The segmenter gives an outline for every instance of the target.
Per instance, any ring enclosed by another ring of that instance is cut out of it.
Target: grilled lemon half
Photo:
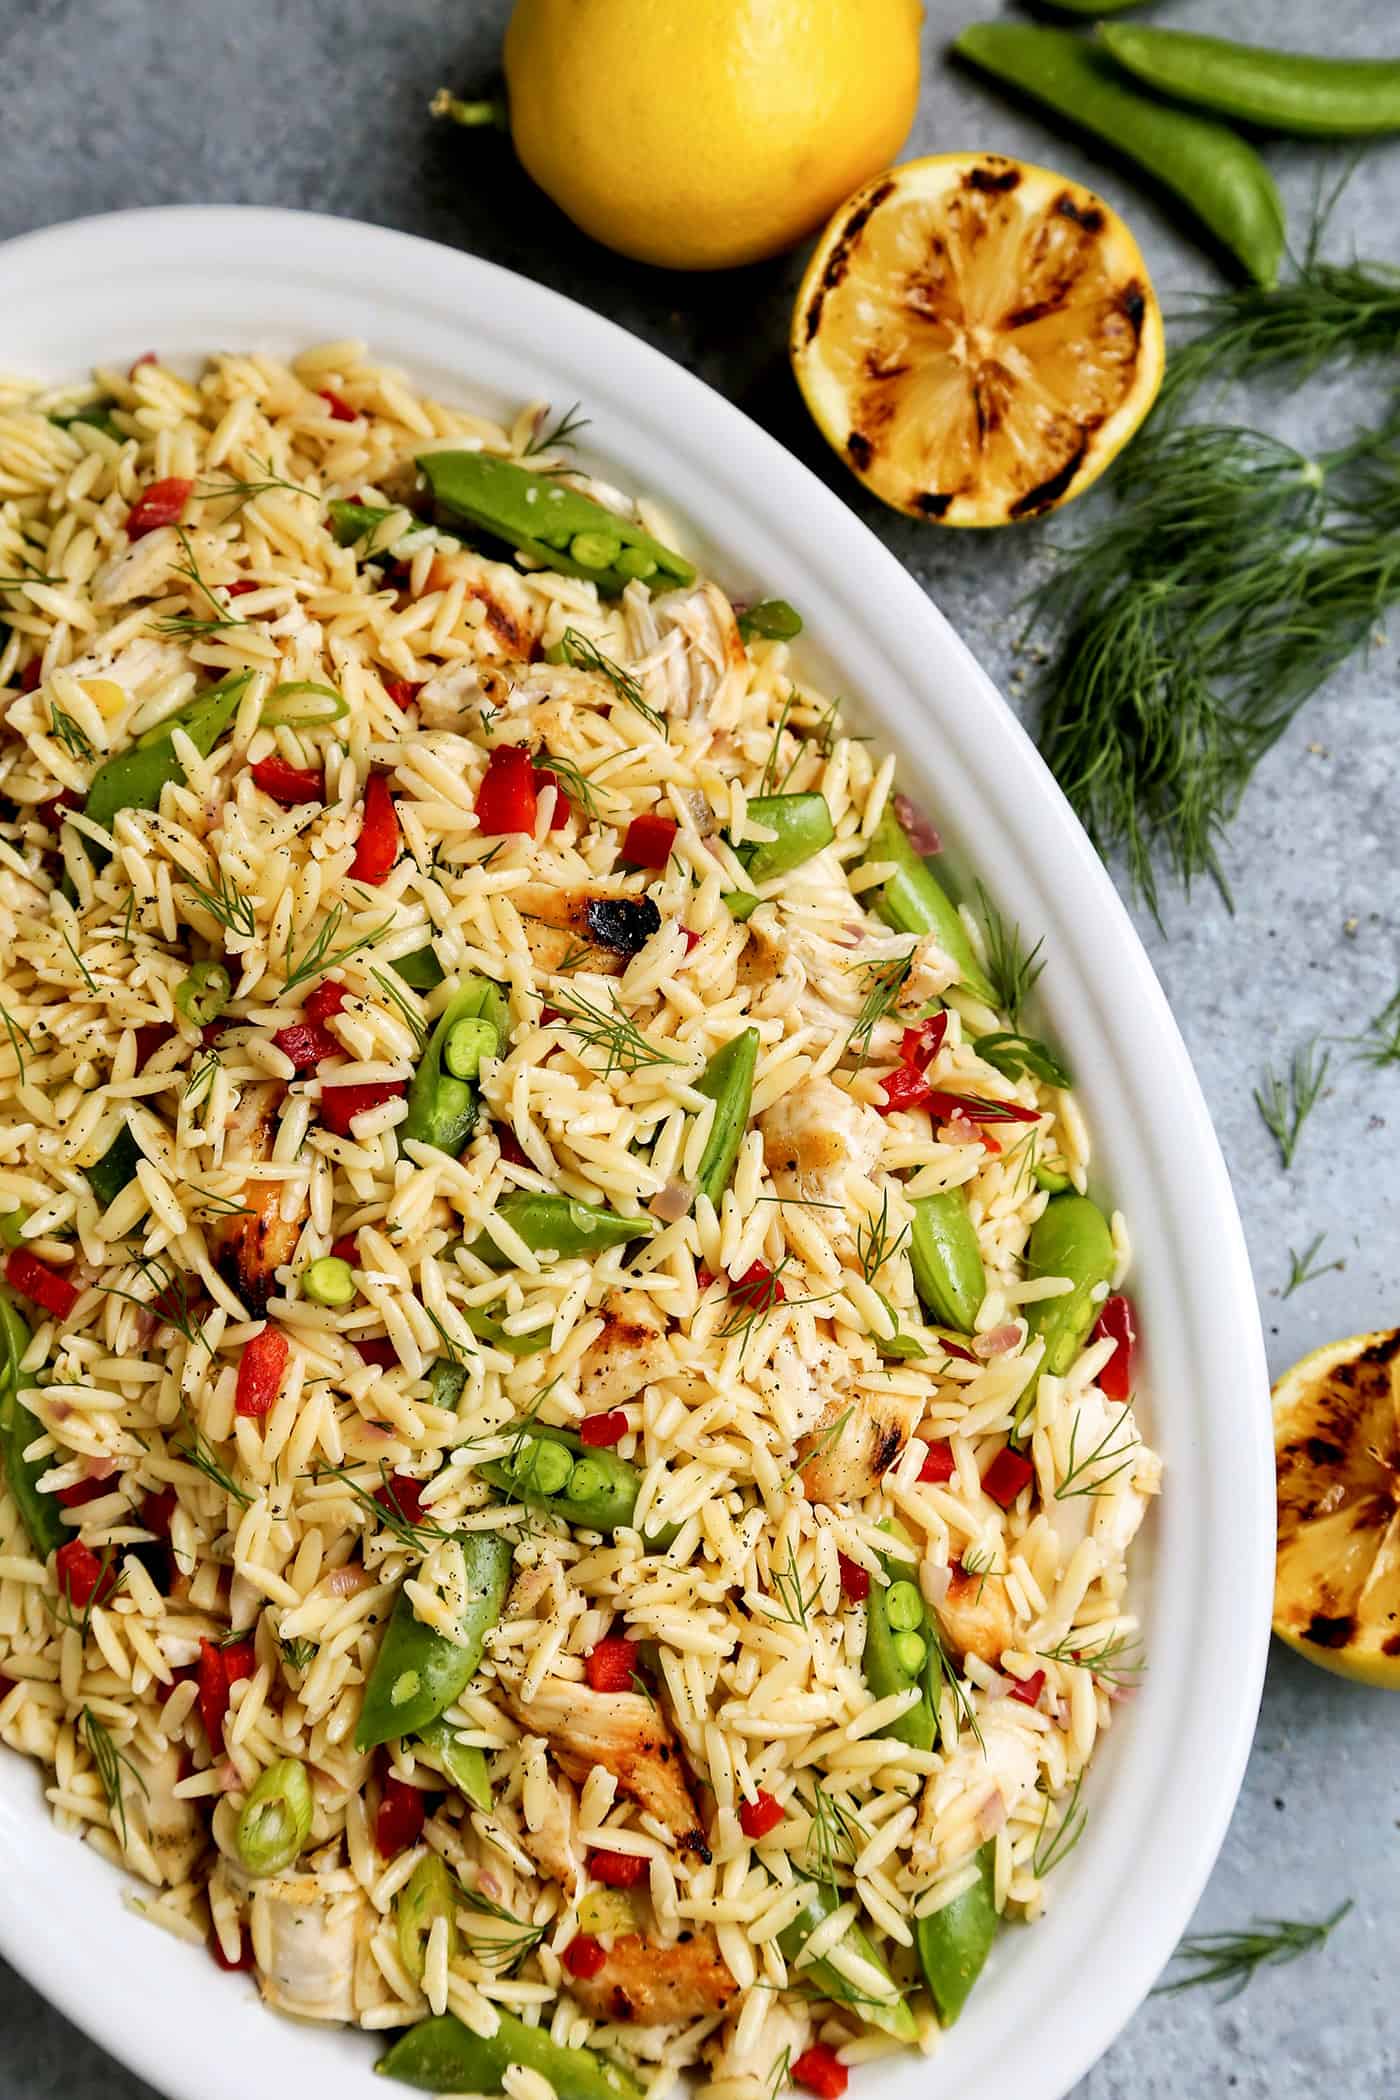
[[[823,434],[875,495],[903,512],[950,526],[992,526],[1032,517],[1069,500],[1093,482],[1137,429],[1158,393],[1165,359],[1161,312],[1137,244],[1119,216],[1092,192],[1046,169],[993,155],[950,154],[913,161],[877,177],[855,193],[831,220],[805,275],[794,310],[790,348],[797,380]]]
[[[1400,1329],[1348,1338],[1317,1350],[1291,1369],[1273,1389],[1278,1498],[1278,1547],[1273,1629],[1283,1640],[1324,1669],[1376,1686],[1400,1689]]]

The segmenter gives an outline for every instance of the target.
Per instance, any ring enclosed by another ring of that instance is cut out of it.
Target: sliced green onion
[[[326,1307],[339,1308],[348,1305],[357,1293],[352,1266],[340,1256],[327,1255],[314,1260],[305,1271],[302,1281],[302,1295],[313,1303]]]
[[[183,1017],[194,1026],[203,1027],[217,1019],[228,1005],[232,989],[231,978],[226,968],[220,962],[196,962],[174,991],[174,1002]]]
[[[448,1034],[443,1051],[443,1061],[449,1073],[454,1077],[463,1080],[476,1078],[484,1058],[497,1056],[500,1045],[499,1033],[491,1021],[478,1017],[468,1017],[455,1023]]]
[[[265,702],[259,720],[262,727],[314,727],[342,719],[349,713],[348,703],[338,691],[326,685],[310,681],[292,681],[275,686]]]

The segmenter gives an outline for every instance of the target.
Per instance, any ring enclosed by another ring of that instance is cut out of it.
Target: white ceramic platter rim
[[[943,618],[875,537],[805,468],[702,382],[604,319],[504,270],[400,233],[300,213],[196,207],[110,215],[32,235],[0,248],[0,365],[52,382],[153,349],[183,363],[216,349],[288,351],[353,336],[450,399],[584,404],[592,456],[619,480],[662,499],[737,592],[788,597],[807,617],[806,662],[850,695],[902,757],[903,775],[936,813],[955,868],[973,865],[1007,915],[1046,937],[1041,1013],[1067,1052],[1095,1135],[1098,1179],[1132,1221],[1152,1437],[1167,1458],[1167,1492],[1140,1545],[1133,1590],[1148,1633],[1149,1673],[1095,1760],[1085,1837],[1052,1884],[1052,1913],[1033,1930],[1004,1933],[991,1968],[934,2063],[894,2057],[861,2075],[859,2091],[905,2100],[1059,2100],[1129,2018],[1168,1958],[1221,1845],[1251,1742],[1267,1647],[1273,1540],[1272,1459],[1262,1340],[1245,1246],[1222,1158],[1179,1034],[1131,924],[1089,843],[1014,717]],[[123,1910],[121,1877],[49,1822],[31,1764],[0,1759],[0,1951],[97,2041],[175,2100],[243,2100],[251,2090],[385,2098],[370,2070],[374,2038],[295,2025],[266,2013],[247,1984]]]

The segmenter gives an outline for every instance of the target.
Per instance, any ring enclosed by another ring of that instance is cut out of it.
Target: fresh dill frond
[[[974,1601],[980,1603],[988,1579],[1005,1579],[1008,1569],[996,1567],[994,1551],[988,1546],[979,1545],[974,1543],[962,1551],[960,1562],[964,1573],[978,1577],[978,1586]]]
[[[205,1051],[192,1068],[184,1088],[182,1097],[186,1106],[192,1109],[207,1096],[216,1074],[222,1068],[222,1061],[216,1049],[211,1047]]]
[[[1260,1086],[1253,1093],[1261,1118],[1278,1146],[1284,1169],[1291,1168],[1304,1124],[1319,1100],[1332,1057],[1329,1050],[1318,1056],[1318,1040],[1315,1036],[1295,1051],[1285,1077],[1270,1066],[1265,1068]]]
[[[1400,1063],[1400,987],[1372,1019],[1365,1035],[1359,1041],[1358,1054],[1363,1061],[1378,1069]]]
[[[63,584],[64,578],[35,571],[28,574],[9,576],[0,576],[0,589],[11,591],[22,589],[30,585],[42,585],[57,587]]]
[[[775,1565],[770,1568],[771,1593],[765,1601],[769,1617],[776,1622],[789,1625],[804,1633],[809,1630],[810,1614],[819,1601],[820,1584],[814,1581],[811,1591],[804,1590],[794,1552],[789,1547],[789,1557],[784,1567],[779,1568]]]
[[[1023,946],[1019,924],[1007,921],[979,882],[976,891],[984,923],[984,943],[986,975],[994,990],[997,1006],[1008,1014],[1015,1026],[1019,1021],[1021,1012],[1045,966],[1041,956],[1043,938],[1027,951]]]
[[[409,1516],[398,1499],[391,1470],[380,1462],[378,1488],[367,1488],[349,1467],[323,1463],[313,1469],[311,1477],[315,1482],[332,1477],[349,1490],[371,1521],[390,1531],[399,1543],[421,1553],[427,1553],[431,1542],[456,1535],[453,1530],[429,1519],[415,1519]]]
[[[75,946],[73,941],[66,929],[60,926],[60,936],[86,987],[94,997],[101,997],[100,988]]]
[[[562,660],[575,668],[603,677],[621,700],[631,707],[664,737],[668,734],[665,718],[647,703],[640,682],[636,676],[600,650],[594,640],[570,625],[565,629],[558,646]]]
[[[505,1929],[495,1933],[463,1934],[463,1940],[467,1951],[485,1967],[507,1971],[525,1958],[543,1940],[547,1927],[533,1925],[475,1889],[459,1885],[457,1893],[471,1912]]]
[[[816,1462],[834,1443],[841,1434],[854,1411],[854,1403],[845,1407],[828,1428],[824,1431],[810,1451],[803,1456],[801,1467],[788,1477],[792,1480],[799,1478],[802,1469]]]
[[[183,578],[213,609],[210,615],[183,612],[163,617],[155,622],[157,631],[166,635],[201,635],[247,624],[202,576],[186,527],[179,525],[175,527],[184,555],[184,562],[174,564],[173,573]]]
[[[148,1786],[138,1767],[126,1753],[116,1745],[109,1731],[85,1703],[81,1711],[82,1726],[88,1749],[115,1828],[119,1828],[123,1847],[128,1843],[128,1827],[123,1785],[123,1773],[130,1774],[143,1796],[149,1796]]]
[[[769,2075],[766,2090],[766,2100],[777,2100],[778,2095],[789,2081],[792,2054],[791,2045],[786,2045],[775,2060]]]
[[[319,1644],[305,1637],[278,1641],[279,1649],[286,1665],[300,1674],[304,1674],[311,1664],[319,1650]]]
[[[1128,1434],[1119,1442],[1114,1441],[1121,1429],[1126,1431],[1131,1403],[1125,1403],[1093,1448],[1082,1456],[1075,1456],[1081,1410],[1076,1411],[1071,1423],[1065,1473],[1055,1490],[1056,1500],[1084,1497],[1095,1499],[1103,1495],[1110,1484],[1134,1463],[1133,1455],[1142,1441],[1136,1434]]]
[[[1290,1274],[1280,1294],[1283,1299],[1291,1296],[1297,1289],[1327,1273],[1344,1269],[1346,1263],[1342,1257],[1328,1262],[1317,1262],[1317,1257],[1326,1239],[1326,1232],[1319,1232],[1301,1253],[1289,1248]]]
[[[1171,1959],[1194,1965],[1188,1973],[1157,1986],[1153,1995],[1171,1995],[1202,1986],[1224,1985],[1220,2002],[1227,2002],[1245,1990],[1261,1967],[1285,1965],[1321,1947],[1354,1906],[1350,1898],[1326,1918],[1318,1922],[1260,1919],[1244,1930],[1211,1932],[1184,1938]]]
[[[186,877],[186,886],[195,900],[226,932],[242,938],[252,939],[256,931],[255,907],[251,898],[226,876],[222,869],[217,869],[213,888],[208,888]]]
[[[1044,1084],[1058,1088],[1069,1088],[1072,1084],[1071,1076],[1055,1052],[1041,1039],[1005,1030],[973,1039],[972,1046],[979,1057],[1007,1078],[1014,1080],[1027,1073]]]
[[[1145,1673],[1146,1665],[1141,1659],[1142,1645],[1140,1637],[1131,1633],[1107,1635],[1100,1642],[1091,1630],[1068,1634],[1050,1650],[1037,1651],[1039,1659],[1088,1670],[1102,1683],[1112,1688],[1120,1688],[1136,1682]]]
[[[837,1886],[841,1867],[849,1870],[870,1834],[858,1811],[818,1779],[814,1784],[811,1798],[806,1803],[812,1821],[806,1839],[803,1867],[817,1882]]]
[[[846,1051],[855,1057],[857,1070],[870,1058],[873,1031],[893,1010],[912,968],[913,950],[907,955],[868,966],[869,988],[847,1040]]]
[[[90,760],[94,755],[94,747],[90,739],[73,717],[55,703],[50,702],[50,724],[51,734],[63,747],[69,756],[77,760]]]
[[[1075,1780],[1069,1797],[1052,1828],[1050,1820],[1055,1804],[1047,1794],[1031,1861],[1032,1871],[1037,1878],[1043,1878],[1064,1861],[1080,1840],[1087,1822],[1087,1810],[1079,1805],[1084,1776],[1082,1772]]]
[[[581,404],[576,401],[558,417],[554,424],[546,427],[542,418],[540,428],[523,449],[521,457],[527,458],[563,448],[572,448],[579,432],[588,426],[591,419],[578,413]]]
[[[895,1233],[891,1233],[889,1217],[889,1192],[887,1188],[882,1191],[880,1211],[877,1215],[867,1217],[856,1228],[854,1239],[855,1249],[863,1280],[873,1288],[879,1272],[901,1251],[911,1231],[907,1222]]]
[[[794,694],[789,690],[782,703],[756,794],[759,798],[771,794],[779,785],[777,769],[780,757],[781,738],[787,726],[793,703]]]
[[[356,954],[374,946],[392,929],[392,914],[367,933],[350,941],[339,949],[334,949],[332,945],[345,915],[345,905],[336,903],[301,956],[295,957],[293,936],[289,934],[285,954],[284,992],[290,992],[305,982],[342,964]]]
[[[841,698],[837,696],[831,700],[814,727],[811,740],[815,745],[819,756],[825,760],[831,757],[837,731]]]
[[[385,996],[409,1028],[420,1052],[426,1047],[430,1031],[421,1014],[407,995],[401,982],[396,981],[391,973],[382,972],[376,968],[369,972]]]
[[[151,1297],[145,1298],[113,1285],[98,1285],[105,1294],[115,1296],[146,1312],[154,1312],[163,1323],[173,1326],[191,1346],[203,1346],[212,1357],[213,1352],[201,1325],[195,1316],[189,1278],[180,1270],[160,1257],[137,1254],[130,1257],[130,1264],[146,1282],[154,1286]]]
[[[86,1642],[94,1611],[99,1605],[108,1603],[127,1587],[125,1569],[113,1575],[116,1548],[108,1543],[99,1550],[99,1575],[88,1596],[86,1603],[75,1613],[71,1593],[64,1580],[59,1583],[60,1601],[55,1605],[46,1597],[40,1599],[53,1618],[70,1629],[78,1632],[82,1641]]]
[[[242,1507],[251,1507],[252,1496],[243,1489],[218,1459],[213,1447],[186,1409],[182,1409],[182,1418],[187,1441],[172,1446],[172,1454],[191,1465]]]
[[[235,1199],[206,1190],[195,1184],[189,1183],[185,1185],[193,1196],[199,1199],[199,1207],[208,1214],[220,1217],[247,1216],[252,1214],[250,1207]]]
[[[255,480],[232,478],[221,481],[212,481],[199,487],[196,493],[204,500],[233,499],[233,508],[229,515],[237,515],[254,497],[277,490],[319,501],[316,492],[278,475],[270,463],[253,455],[253,462],[261,477]]]
[[[951,1694],[958,1730],[967,1727],[985,1754],[985,1744],[972,1696],[944,1646],[940,1632],[932,1617],[928,1616],[923,1630],[928,1646],[928,1668],[935,1686],[941,1683]],[[935,1696],[935,1707],[941,1704],[941,1699]]]
[[[600,798],[604,791],[595,788],[590,778],[574,760],[557,756],[545,749],[534,755],[533,763],[536,769],[550,772],[556,776],[561,790],[590,820],[599,820],[603,815]]]
[[[26,1085],[26,1066],[22,1044],[27,1045],[33,1053],[34,1047],[32,1039],[27,1029],[11,1015],[7,1007],[0,1003],[0,1022],[3,1026],[11,1048],[16,1058],[20,1087]]]
[[[630,1074],[647,1067],[679,1064],[685,1061],[655,1046],[620,1008],[615,991],[610,988],[610,1009],[570,987],[553,994],[552,1002],[560,1016],[560,1024],[587,1045],[602,1050],[606,1056],[605,1078],[617,1071]]]

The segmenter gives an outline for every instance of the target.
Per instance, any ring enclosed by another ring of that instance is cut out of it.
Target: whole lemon
[[[780,252],[819,225],[852,189],[893,160],[911,125],[918,96],[921,0],[518,0],[505,36],[505,62],[514,145],[527,172],[578,225],[603,243],[634,258],[679,269],[712,269],[747,263]]]

